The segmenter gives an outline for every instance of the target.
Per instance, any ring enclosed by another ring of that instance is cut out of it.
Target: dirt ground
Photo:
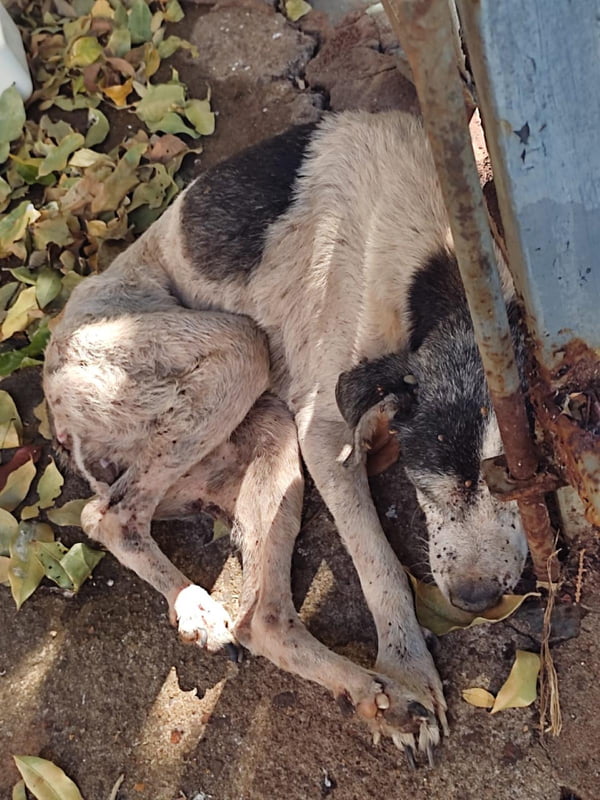
[[[76,598],[45,584],[16,612],[8,589],[0,590],[0,796],[8,798],[17,776],[10,754],[40,755],[57,763],[77,782],[86,800],[214,800],[360,800],[408,797],[431,800],[598,800],[600,793],[600,553],[597,537],[584,530],[564,545],[567,584],[561,589],[553,652],[560,683],[564,727],[560,738],[540,737],[537,705],[492,716],[461,701],[461,689],[479,685],[496,692],[507,676],[517,648],[538,649],[542,608],[535,599],[507,622],[451,633],[439,640],[435,656],[446,688],[452,733],[439,750],[436,767],[410,771],[390,741],[374,747],[365,727],[344,718],[326,691],[280,671],[263,659],[248,657],[239,666],[180,643],[168,623],[162,598],[108,555]],[[214,7],[186,5],[188,16],[178,27],[199,46],[200,59],[179,58],[182,77],[191,86],[209,83],[219,116],[216,134],[206,141],[205,153],[187,166],[189,175],[297,122],[315,119],[323,108],[415,108],[415,97],[393,38],[379,18],[361,16],[333,31],[323,13],[314,12],[293,27],[264,0],[237,0]],[[310,487],[294,562],[293,579],[296,602],[309,629],[337,651],[368,663],[375,656],[375,632],[352,566],[339,541],[330,517]],[[194,580],[215,591],[234,611],[240,583],[240,565],[226,538],[210,543],[211,523],[156,525],[156,537],[169,556]],[[386,531],[405,563],[423,571],[422,522],[412,490],[398,467],[373,480],[373,489]],[[41,397],[38,369],[27,369],[1,382],[15,398],[24,420],[33,422],[31,410]],[[586,548],[581,604],[574,604],[573,581],[581,548]],[[87,496],[86,487],[70,478],[66,498]],[[67,545],[82,536],[78,529],[61,529]],[[121,775],[125,777],[116,795],[110,792]]]

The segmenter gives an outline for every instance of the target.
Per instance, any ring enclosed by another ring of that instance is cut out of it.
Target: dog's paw
[[[435,680],[415,681],[411,674],[399,674],[395,680],[383,674],[372,674],[369,686],[365,686],[358,692],[347,692],[358,716],[367,723],[372,733],[374,743],[378,744],[382,737],[389,737],[404,754],[411,769],[415,767],[419,755],[426,757],[429,764],[433,765],[435,747],[440,743],[442,731],[446,736],[449,732],[446,715],[447,707],[440,682],[436,672]]]
[[[173,607],[173,612],[181,639],[186,642],[195,642],[201,647],[211,652],[215,652],[225,649],[232,660],[239,660],[239,649],[236,645],[231,618],[221,604],[214,600],[206,590],[196,585],[189,585],[180,591],[175,600]]]

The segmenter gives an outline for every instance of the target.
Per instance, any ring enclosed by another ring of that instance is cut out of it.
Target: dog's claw
[[[430,743],[426,748],[428,763],[430,767],[434,767],[434,751],[433,747]]]
[[[407,762],[408,766],[410,770],[416,770],[416,762],[415,757],[414,748],[408,745],[404,745],[403,749]]]
[[[224,649],[228,659],[234,663],[240,663],[243,659],[243,651],[241,647],[231,642],[231,643],[226,644]]]
[[[378,730],[374,730],[372,734],[373,738],[373,744],[376,748],[380,743],[381,739],[381,732]]]

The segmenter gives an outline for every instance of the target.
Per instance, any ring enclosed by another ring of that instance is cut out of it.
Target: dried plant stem
[[[558,583],[551,580],[550,570],[551,556],[548,560],[548,597],[544,617],[540,656],[541,660],[540,681],[540,728],[542,735],[549,732],[554,736],[558,736],[562,729],[562,718],[560,706],[558,679],[550,648],[551,621],[557,593]]]

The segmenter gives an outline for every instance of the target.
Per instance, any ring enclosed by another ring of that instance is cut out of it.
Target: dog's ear
[[[385,355],[375,360],[362,362],[352,369],[339,375],[336,390],[336,399],[340,412],[350,427],[354,429],[366,412],[389,395],[393,395],[397,403],[396,420],[408,417],[416,401],[417,381],[409,369],[409,352]]]

